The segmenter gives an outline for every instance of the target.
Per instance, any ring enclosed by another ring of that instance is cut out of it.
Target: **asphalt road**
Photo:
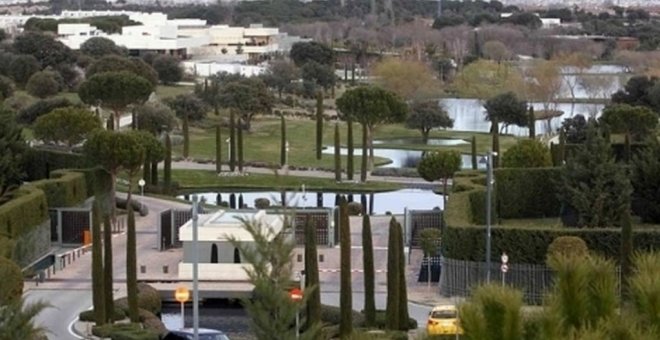
[[[84,290],[76,289],[74,290],[33,290],[28,292],[25,296],[27,303],[32,303],[40,300],[48,302],[52,307],[46,309],[36,317],[36,324],[49,330],[48,338],[57,340],[61,339],[64,340],[75,339],[76,337],[68,331],[71,324],[76,318],[79,312],[92,306],[92,294],[91,290]]]

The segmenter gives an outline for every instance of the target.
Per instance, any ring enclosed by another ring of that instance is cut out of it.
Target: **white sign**
[[[507,264],[508,263],[508,259],[509,259],[506,253],[502,253],[501,257],[501,261],[503,264]]]
[[[508,270],[509,269],[507,264],[503,264],[502,263],[501,268],[502,273],[506,273]]]

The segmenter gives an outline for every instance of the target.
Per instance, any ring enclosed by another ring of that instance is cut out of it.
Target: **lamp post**
[[[140,185],[141,193],[140,210],[140,214],[142,211],[143,205],[144,191],[144,187],[146,184],[145,180],[144,179],[140,179],[138,182],[139,187]]]
[[[192,197],[193,202],[192,207],[192,228],[193,250],[193,269],[192,267],[193,275],[193,332],[194,340],[199,340],[199,301],[198,278],[199,249],[198,242],[198,197],[195,193]]]
[[[184,329],[185,327],[184,306],[186,301],[188,301],[189,297],[189,290],[185,287],[178,287],[175,292],[175,297],[176,301],[180,302],[181,308],[181,318],[182,320],[181,325],[181,329]]]
[[[231,144],[231,138],[227,138],[226,141],[228,149],[228,160],[227,158],[228,164],[231,160],[231,151],[232,153],[230,142]]]
[[[487,276],[487,282],[490,282],[491,270],[491,225],[492,191],[492,187],[494,182],[493,177],[493,158],[496,154],[490,149],[487,154],[487,186],[486,209],[486,225],[487,229],[486,250]]]

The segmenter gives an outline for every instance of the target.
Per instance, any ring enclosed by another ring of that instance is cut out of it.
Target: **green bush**
[[[550,245],[548,246],[547,255],[548,258],[558,255],[573,255],[583,257],[588,255],[589,250],[584,240],[578,237],[574,236],[561,236],[554,239]]]
[[[557,196],[557,189],[555,185],[560,179],[560,168],[502,168],[495,170],[494,174],[495,178],[495,189],[497,200],[497,215],[502,218],[525,218],[548,217],[559,216],[560,208],[560,202]]]
[[[347,204],[347,208],[349,216],[357,216],[361,214],[363,210],[362,204],[359,202],[350,202]]]
[[[256,200],[255,198],[254,204],[257,209],[268,209],[270,206],[270,200],[267,198],[257,198]]]
[[[89,322],[95,322],[95,318],[94,311],[93,309],[91,310],[87,310],[80,313],[79,312],[79,317],[80,321]],[[126,314],[124,310],[115,306],[115,308],[113,314],[113,321],[118,321],[123,320],[126,318]]]
[[[162,307],[162,303],[159,291],[147,284],[143,283],[138,283],[138,307],[150,312],[156,315],[160,315]]]
[[[377,310],[376,313],[376,326],[380,329],[385,329],[386,327],[386,311],[382,310]],[[416,320],[412,318],[409,318],[408,321],[408,326],[407,326],[409,330],[416,329],[418,328],[418,324]]]
[[[51,112],[55,109],[60,108],[71,106],[75,106],[72,102],[65,98],[55,97],[57,98],[52,98],[40,100],[34,103],[18,113],[17,119],[19,123],[29,125],[33,123],[39,117]]]
[[[14,262],[4,257],[0,257],[0,307],[16,301],[21,298],[23,291],[23,278],[21,268]]]
[[[529,168],[548,167],[552,165],[552,163],[549,149],[539,141],[531,139],[522,139],[515,145],[511,147],[503,154],[502,161],[502,167],[509,168]]]
[[[26,185],[19,188],[13,199],[0,206],[0,234],[11,239],[16,239],[20,236],[30,231],[38,226],[48,219],[48,207],[46,197],[43,191],[30,185]]]
[[[326,324],[339,325],[341,317],[340,308],[335,306],[321,305],[321,321]],[[361,313],[353,310],[352,315],[353,324],[356,328],[364,325],[365,321],[364,315]]]
[[[55,150],[31,148],[26,157],[25,164],[27,180],[33,181],[49,177],[50,172],[60,169],[84,169],[89,167],[90,165],[84,155],[78,153],[64,152]]]
[[[162,321],[157,316],[150,312],[144,309],[140,308],[139,311],[139,317],[140,321],[145,329],[157,334],[166,334],[168,330]]]
[[[45,192],[49,207],[68,207],[75,206],[85,201],[88,196],[88,190],[84,173],[79,172],[59,170],[51,172],[51,179],[40,180],[32,183],[32,184]]]
[[[502,252],[507,252],[510,263],[544,264],[549,246],[555,238],[562,236],[574,236],[583,239],[591,253],[614,259],[619,257],[621,241],[620,237],[621,233],[619,228],[582,229],[570,228],[547,228],[534,226],[520,227],[494,226],[492,230],[492,258],[498,258]],[[482,261],[485,257],[485,239],[486,231],[484,226],[447,224],[443,232],[442,253],[447,258],[470,261]],[[635,249],[639,251],[646,251],[657,250],[660,244],[660,231],[651,229],[639,229],[634,231],[634,241]]]

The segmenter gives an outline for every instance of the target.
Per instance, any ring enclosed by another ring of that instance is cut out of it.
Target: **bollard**
[[[146,267],[145,265],[141,265],[140,268],[140,270],[141,274],[145,274],[146,272]]]
[[[71,254],[73,254],[73,260],[75,263],[76,258],[76,254],[75,251]]]
[[[165,265],[163,267],[163,273],[166,274],[168,273],[168,267],[169,266]]]
[[[66,256],[67,260],[67,264],[70,265],[72,260],[72,258],[71,253],[67,253]]]

